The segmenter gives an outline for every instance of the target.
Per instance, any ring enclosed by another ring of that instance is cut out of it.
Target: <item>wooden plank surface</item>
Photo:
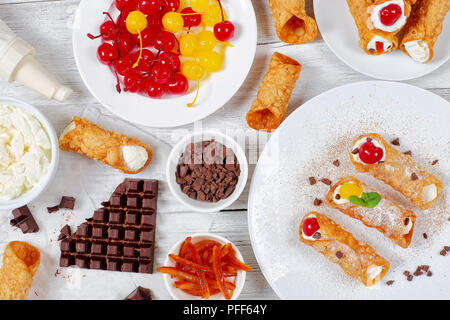
[[[97,108],[104,114],[115,117],[94,99],[84,85],[76,68],[72,50],[72,23],[79,0],[2,0],[0,4],[0,17],[20,36],[36,48],[36,58],[65,84],[74,89],[75,93],[63,104],[44,100],[37,94],[19,85],[0,82],[0,95],[20,98],[40,108],[54,125],[59,134],[75,114],[81,114],[86,107]],[[227,104],[215,113],[202,121],[202,128],[207,129],[236,130],[241,134],[251,133],[246,124],[245,115],[256,93],[270,57],[275,50],[288,55],[302,63],[303,67],[300,79],[294,92],[289,106],[288,113],[292,112],[299,106],[313,97],[337,86],[371,79],[354,71],[338,59],[327,47],[320,36],[311,43],[298,46],[288,45],[279,41],[275,32],[267,0],[252,0],[256,13],[258,28],[258,45],[254,64],[243,86]],[[227,211],[204,216],[190,212],[180,212],[178,205],[172,208],[168,205],[164,207],[165,219],[180,219],[201,222],[185,225],[177,223],[178,229],[170,230],[170,235],[160,233],[158,248],[160,254],[157,260],[158,265],[163,262],[164,254],[184,233],[204,232],[213,232],[225,236],[239,246],[246,261],[256,268],[248,274],[246,286],[240,298],[255,299],[276,299],[277,297],[265,280],[258,266],[251,247],[247,226],[247,214],[248,186],[238,201]],[[448,61],[443,67],[425,77],[405,82],[428,90],[450,101],[450,64]],[[173,129],[157,129],[137,126],[172,146],[176,141]],[[259,143],[252,141],[246,143],[247,153],[261,152],[268,135],[262,135]],[[250,177],[253,172],[257,156],[250,158]],[[312,14],[312,0],[307,2],[307,11]],[[179,128],[185,130],[193,130],[194,124]]]

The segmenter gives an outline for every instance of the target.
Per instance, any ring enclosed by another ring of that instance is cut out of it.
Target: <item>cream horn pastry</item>
[[[369,8],[372,5],[370,1],[364,0],[347,0],[347,3],[354,20],[357,27],[360,39],[359,44],[360,48],[364,50],[367,54],[374,55],[381,55],[395,50],[398,46],[398,39],[394,34],[373,28],[368,17]]]
[[[440,180],[415,163],[409,155],[402,153],[385,141],[382,137],[377,134],[372,133],[361,136],[354,142],[349,154],[351,162],[359,172],[366,172],[387,184],[402,194],[415,205],[422,209],[427,209],[435,202],[442,190],[442,184]]]
[[[415,61],[421,63],[428,63],[433,57],[434,51],[433,49],[436,42],[443,29],[443,22],[450,8],[450,0],[418,0],[416,4],[414,5],[411,16],[407,23],[404,36],[401,43],[401,49]]]
[[[80,153],[117,169],[124,173],[133,174],[140,172],[149,164],[152,158],[152,149],[137,138],[130,138],[120,133],[112,131],[108,131],[96,124],[92,123],[86,119],[74,117],[72,122],[66,128],[63,132],[59,140],[59,145],[62,150]]]
[[[368,23],[369,29],[377,29],[386,32],[395,34],[399,32],[405,25],[410,15],[411,11],[412,5],[416,0],[369,0],[373,2],[373,5],[369,6],[368,11],[369,18]]]
[[[318,33],[317,26],[315,20],[306,14],[305,7],[305,0],[269,0],[269,6],[272,12],[277,34],[281,41],[291,44],[299,44],[309,42],[316,38]]]
[[[329,206],[336,209],[349,216],[360,221],[368,227],[376,229],[401,247],[406,248],[410,245],[414,229],[416,218],[414,212],[390,200],[370,187],[353,177],[347,177],[339,180],[330,190],[326,196],[326,200]]]
[[[332,262],[338,264],[346,274],[359,280],[367,286],[372,286],[379,282],[387,273],[390,265],[388,261],[376,253],[374,249],[364,242],[356,240],[351,233],[345,230],[335,222],[326,216],[317,212],[309,212],[303,219],[300,225],[299,231],[300,241],[312,247]]]

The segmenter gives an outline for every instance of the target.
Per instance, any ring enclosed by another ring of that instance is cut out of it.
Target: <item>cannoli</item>
[[[338,264],[346,274],[359,280],[367,286],[372,286],[379,282],[386,274],[390,266],[389,262],[375,252],[375,250],[367,244],[354,238],[352,234],[345,230],[331,219],[317,212],[309,212],[303,219],[300,225],[299,231],[300,241],[312,247],[332,262]]]
[[[269,4],[275,24],[277,35],[281,41],[291,44],[299,44],[309,42],[316,38],[318,33],[317,26],[315,20],[306,14],[305,7],[305,0],[269,0]]]
[[[374,55],[381,55],[395,50],[398,46],[398,39],[394,34],[373,28],[368,17],[368,12],[371,5],[370,1],[364,0],[347,0],[347,3],[354,20],[357,27],[360,39],[359,44],[360,48],[364,50],[367,54]]]
[[[377,29],[386,32],[396,34],[404,27],[410,15],[411,11],[412,5],[417,0],[367,0],[374,3],[369,7],[367,12],[369,16],[368,23],[369,29]]]
[[[281,123],[285,116],[287,108],[292,92],[295,87],[301,71],[301,64],[285,55],[275,52],[271,59],[268,70],[265,75],[258,91],[257,98],[252,104],[251,108],[246,117],[248,125],[255,130],[264,130],[271,131],[276,129]]]
[[[124,173],[133,174],[140,172],[149,164],[152,158],[152,152],[151,148],[136,138],[130,138],[122,134],[104,129],[98,125],[94,124],[87,120],[79,117],[74,117],[72,122],[66,127],[59,140],[59,145],[62,150],[81,153],[91,158],[104,163],[119,170]]]
[[[6,246],[3,257],[3,265],[0,271],[0,300],[25,300],[32,285],[34,275],[38,269],[40,262],[40,253],[38,249],[25,242],[16,242],[11,242]]]
[[[346,177],[338,181],[330,190],[326,196],[326,200],[329,206],[336,209],[353,218],[360,220],[367,226],[371,228],[375,228],[401,247],[406,248],[410,245],[414,229],[416,217],[413,211],[407,209],[389,200],[383,195],[353,177]]]
[[[442,188],[442,183],[438,178],[428,172],[423,168],[419,166],[412,160],[411,156],[400,152],[389,144],[380,136],[372,133],[359,137],[354,143],[352,148],[349,153],[350,159],[356,169],[360,172],[366,172],[389,185],[402,194],[415,205],[422,209],[428,209],[438,197]]]
[[[450,0],[418,0],[416,4],[414,5],[411,16],[407,23],[405,33],[401,45],[401,49],[415,61],[422,63],[428,63],[433,57],[433,50],[435,43],[443,28],[443,22],[450,8]]]

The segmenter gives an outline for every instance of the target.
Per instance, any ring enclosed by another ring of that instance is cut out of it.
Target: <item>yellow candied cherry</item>
[[[202,22],[207,25],[205,26],[213,27],[218,23],[222,22],[223,20],[227,20],[227,18],[225,12],[223,12],[223,17],[222,15],[222,11],[221,7],[217,1],[216,3],[209,5],[207,9],[203,14],[202,12]]]
[[[200,51],[210,51],[214,49],[217,43],[217,40],[213,32],[205,30],[200,32],[197,35],[198,42],[198,46]]]
[[[165,29],[168,31],[172,33],[177,33],[182,30],[184,26],[184,22],[183,18],[180,13],[174,12],[169,12],[164,15],[162,19],[162,23]]]
[[[191,7],[195,12],[199,13],[203,13],[208,9],[209,1],[210,0],[191,0],[190,3]]]
[[[136,35],[137,34],[139,35],[140,43],[140,52],[139,56],[137,60],[133,66],[133,68],[136,68],[139,64],[140,58],[141,60],[143,45],[142,40],[141,33],[147,26],[148,22],[146,17],[142,12],[138,11],[131,11],[127,17],[126,22],[126,27],[128,31],[132,34]]]
[[[196,36],[192,34],[186,34],[181,37],[179,43],[180,41],[179,47],[180,45],[180,51],[183,56],[192,57],[196,56],[198,48],[198,40]]]
[[[203,77],[204,76],[206,71],[205,70],[199,62],[191,60],[192,61],[186,61],[182,64],[181,68],[181,72],[186,78],[190,80],[197,81],[197,86],[196,95],[193,101],[193,102],[188,104],[188,107],[192,107],[195,103],[198,97],[200,85],[200,81]]]
[[[341,197],[342,198],[347,199],[351,196],[361,197],[362,193],[362,189],[357,185],[352,183],[347,183],[349,184],[343,184],[339,189],[339,194]]]
[[[217,72],[223,69],[224,56],[223,55],[215,51],[206,51],[204,52],[200,52],[198,56],[199,62],[200,64],[206,71],[211,72]]]

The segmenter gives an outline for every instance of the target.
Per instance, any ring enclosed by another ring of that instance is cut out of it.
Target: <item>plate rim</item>
[[[395,81],[373,80],[361,81],[350,83],[327,90],[310,99],[298,107],[284,120],[280,126],[269,139],[259,157],[250,181],[248,202],[247,203],[247,224],[251,246],[253,250],[258,265],[264,277],[272,289],[280,299],[287,299],[275,284],[273,279],[267,276],[266,266],[260,263],[261,261],[261,255],[255,244],[252,219],[253,206],[251,206],[255,192],[255,178],[257,174],[261,169],[260,164],[260,160],[268,151],[272,144],[276,141],[280,131],[285,127],[288,119],[296,113],[301,113],[304,108],[300,108],[308,104],[312,103],[326,95],[352,87],[376,85],[380,85],[396,86],[405,88],[406,87],[423,92],[429,95],[432,95],[441,100],[450,106],[450,102],[449,102],[440,96],[425,89],[409,84]]]

